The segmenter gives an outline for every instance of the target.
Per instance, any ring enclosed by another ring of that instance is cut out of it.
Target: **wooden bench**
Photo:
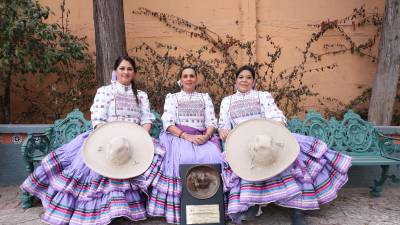
[[[22,144],[21,147],[26,170],[29,174],[32,173],[36,165],[51,151],[69,142],[80,134],[92,128],[91,121],[85,119],[83,113],[78,110],[80,109],[75,109],[67,115],[66,118],[57,120],[42,133],[28,133],[27,137]],[[162,123],[159,114],[155,112],[153,112],[156,118],[151,130],[150,133],[152,137],[158,138],[160,132],[162,128]],[[22,196],[22,208],[30,208],[34,200],[27,192],[24,192]]]
[[[400,165],[400,138],[393,137],[389,135],[400,135],[400,127],[375,127],[370,123],[364,120],[357,114],[350,110],[345,113],[343,120],[339,121],[332,117],[327,121],[318,112],[311,111],[306,114],[306,118],[302,121],[298,118],[294,118],[288,122],[288,128],[293,132],[318,138],[326,142],[331,149],[342,152],[352,157],[352,166],[381,166],[382,170],[380,179],[375,180],[370,192],[372,196],[379,197],[383,189],[383,186],[387,179],[391,179],[392,182],[400,182],[400,179],[393,175],[389,175],[389,167],[393,165]]]

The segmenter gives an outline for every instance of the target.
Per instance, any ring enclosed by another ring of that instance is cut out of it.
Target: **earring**
[[[114,81],[116,81],[117,77],[116,79],[116,74],[115,70],[113,70],[111,75],[111,79],[112,83]]]
[[[182,88],[182,84],[181,80],[178,80],[177,82],[177,86],[178,85],[181,90]]]

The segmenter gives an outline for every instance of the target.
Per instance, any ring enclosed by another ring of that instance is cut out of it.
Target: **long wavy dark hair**
[[[133,68],[133,70],[136,74],[137,70],[136,65],[134,59],[133,59],[127,55],[123,55],[123,56],[118,57],[115,62],[113,67],[114,71],[116,71],[121,62],[124,60],[128,61],[132,66]],[[137,104],[139,104],[138,97],[138,92],[134,79],[132,79],[131,84],[132,89],[134,94],[135,99]]]

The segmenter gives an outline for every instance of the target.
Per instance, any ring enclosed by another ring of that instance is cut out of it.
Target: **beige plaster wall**
[[[317,24],[324,20],[331,20],[340,19],[352,14],[353,9],[365,4],[366,12],[371,13],[377,11],[382,14],[384,7],[384,0],[301,0],[297,1],[287,0],[204,0],[200,1],[178,0],[165,1],[161,0],[124,0],[127,46],[129,50],[143,42],[151,43],[158,42],[175,44],[185,49],[196,49],[203,43],[197,39],[191,39],[168,28],[154,18],[132,14],[132,10],[143,7],[156,11],[172,14],[190,21],[195,24],[204,24],[210,29],[222,36],[228,34],[245,41],[256,41],[256,52],[258,61],[264,60],[266,56],[265,52],[270,50],[261,37],[268,33],[276,43],[283,48],[282,55],[277,64],[278,71],[298,64],[301,60],[301,53],[297,48],[303,49],[313,33],[319,30],[307,24]],[[323,96],[336,98],[346,103],[360,94],[363,90],[359,85],[371,86],[375,76],[376,64],[368,58],[347,53],[326,57],[317,64],[310,62],[305,66],[309,68],[336,63],[338,67],[330,71],[309,73],[304,79],[307,84],[314,86],[314,90]],[[87,36],[91,52],[95,51],[92,1],[84,0],[68,0],[66,6],[70,11],[70,30],[78,36]],[[351,26],[342,26],[357,43],[362,43],[374,34],[373,26],[352,31]],[[343,39],[338,32],[333,31],[328,33],[310,50],[323,53],[323,43],[345,43]],[[48,20],[53,21],[60,21],[59,1],[49,0],[39,0],[42,4],[50,7],[56,13]],[[310,98],[305,104],[306,108],[319,108],[315,98]],[[377,55],[377,43],[371,54]],[[241,61],[245,62],[244,54]]]

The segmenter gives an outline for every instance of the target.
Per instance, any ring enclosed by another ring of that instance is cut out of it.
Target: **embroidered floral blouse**
[[[103,86],[98,89],[94,99],[93,104],[90,109],[91,113],[91,119],[93,127],[102,123],[114,121],[127,121],[142,125],[147,123],[151,123],[155,119],[153,114],[151,112],[148,97],[145,92],[138,90],[137,96],[139,104],[137,104],[133,91],[130,85],[128,86],[123,85],[118,82],[114,82],[107,86]]]
[[[287,121],[281,110],[276,105],[273,98],[269,92],[265,92],[253,90],[251,91],[244,93],[238,91],[234,94],[230,96],[225,97],[222,101],[220,111],[220,116],[218,125],[220,129],[221,128],[230,130],[242,122],[252,119],[259,118],[268,118],[277,121],[285,123]]]
[[[173,94],[169,93],[166,97],[164,107],[164,112],[161,118],[163,122],[163,126],[166,131],[169,126],[177,124],[189,126],[198,129],[203,129],[209,126],[217,127],[217,121],[215,116],[214,107],[211,99],[208,93],[200,93],[196,92],[192,93],[188,93],[181,91]]]

